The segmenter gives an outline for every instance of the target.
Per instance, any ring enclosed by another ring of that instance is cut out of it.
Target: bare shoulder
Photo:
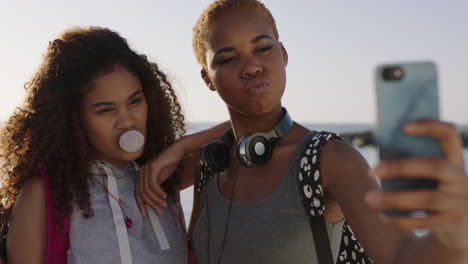
[[[38,176],[27,180],[21,189],[12,210],[12,218],[10,219],[7,243],[7,252],[9,260],[15,263],[36,263],[36,261],[43,259],[45,253],[46,229],[46,212],[44,186],[42,179]]]
[[[41,196],[44,196],[44,183],[41,177],[41,176],[38,175],[27,180],[24,184],[21,190],[21,193],[23,193],[23,195],[37,195],[41,194]],[[39,197],[34,197],[37,198]]]
[[[326,159],[340,161],[346,161],[349,159],[363,159],[362,155],[353,147],[348,143],[342,140],[332,139],[326,144],[325,145],[323,150],[322,159],[324,158]]]
[[[37,176],[27,180],[22,187],[13,207],[13,211],[12,212],[13,216],[16,214],[20,213],[24,210],[31,211],[37,211],[38,207],[43,207],[45,211],[45,203],[44,184],[41,177]]]
[[[338,140],[330,140],[324,147],[321,157],[321,167],[322,175],[324,175],[323,181],[325,186],[331,186],[339,184],[345,184],[350,181],[355,181],[361,179],[365,182],[370,180],[375,183],[375,178],[373,173],[364,157],[352,146],[344,141]]]

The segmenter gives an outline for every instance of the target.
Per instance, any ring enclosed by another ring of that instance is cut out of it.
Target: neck
[[[236,140],[237,141],[245,135],[257,132],[266,132],[270,130],[276,126],[280,121],[282,117],[283,113],[281,105],[279,105],[271,111],[265,114],[257,115],[253,115],[249,116],[241,114],[240,113],[230,109],[230,113],[233,130]]]
[[[125,168],[126,165],[130,163],[129,161],[119,160],[109,159],[97,157],[96,159],[104,161],[112,165],[121,169]]]

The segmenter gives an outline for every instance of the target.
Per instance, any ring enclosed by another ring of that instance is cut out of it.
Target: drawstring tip
[[[127,229],[131,228],[133,223],[131,219],[127,217],[125,219],[125,224],[127,228]]]

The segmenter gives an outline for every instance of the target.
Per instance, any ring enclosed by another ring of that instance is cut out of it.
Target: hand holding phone
[[[437,80],[437,73],[435,65],[430,62],[416,62],[414,63],[398,63],[378,66],[376,72],[377,118],[376,140],[379,146],[379,155],[381,160],[396,160],[413,157],[441,157],[440,147],[435,139],[427,136],[410,136],[403,131],[403,127],[406,123],[417,120],[432,119],[439,120],[439,110]],[[394,191],[428,189],[436,188],[438,183],[432,179],[422,177],[417,179],[400,178],[382,180],[381,184],[383,191]],[[423,209],[417,211],[395,210],[385,210],[385,214],[392,217],[401,216],[421,215],[425,213]]]

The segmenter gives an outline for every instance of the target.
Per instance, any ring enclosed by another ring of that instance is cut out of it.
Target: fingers
[[[151,174],[153,170],[149,164],[144,164],[146,165],[141,166],[137,179],[135,196],[136,198],[137,204],[143,216],[147,216],[147,210],[145,205],[149,205],[151,207],[160,214],[162,211],[161,206],[167,207],[167,203],[165,199],[167,195],[160,186],[157,182],[156,176]]]
[[[438,140],[443,154],[445,159],[449,162],[461,167],[464,168],[464,161],[462,152],[463,148],[461,137],[454,126],[448,123],[435,120],[421,120],[406,124],[404,128],[405,132],[411,135],[425,135],[433,137]]]
[[[160,184],[173,174],[173,173],[184,156],[184,150],[183,145],[175,144],[165,150],[156,157],[150,160],[141,166],[137,180],[135,196],[142,215],[147,215],[147,211],[145,205],[145,203],[160,213],[162,212],[161,207],[167,207],[168,205],[165,199],[167,195],[161,187]]]
[[[388,217],[381,212],[380,216],[384,222],[397,228],[406,230],[423,229],[429,229],[433,231],[441,238],[459,238],[465,235],[468,221],[468,185],[468,178],[464,168],[461,137],[453,125],[435,120],[424,120],[408,123],[404,128],[406,133],[413,135],[422,135],[434,137],[439,142],[443,155],[443,159],[424,157],[416,157],[393,161],[383,161],[375,169],[376,174],[382,179],[389,179],[404,178],[411,179],[424,178],[433,179],[440,182],[436,189],[426,190],[411,190],[388,192],[384,192],[380,190],[373,190],[366,195],[366,201],[371,207],[380,211],[390,210],[423,211],[429,212],[423,217],[406,216],[400,217]],[[457,244],[450,242],[449,244]]]
[[[454,165],[443,160],[439,160],[434,158],[409,158],[404,160],[392,161],[382,161],[375,169],[377,176],[382,179],[401,178],[428,178],[436,180],[439,182],[439,190],[454,193],[465,193],[468,185],[468,178],[462,169]]]
[[[378,210],[387,210],[394,209],[414,211],[418,211],[423,210],[429,212],[427,216],[421,218],[409,217],[401,217],[391,218],[381,214],[382,220],[387,223],[398,228],[407,230],[418,229],[435,229],[440,230],[447,227],[460,225],[463,222],[464,212],[468,211],[468,195],[465,194],[461,195],[428,190],[418,191],[384,192],[377,190],[373,190],[366,194],[366,202],[372,207]]]
[[[165,194],[157,183],[156,180],[154,181],[149,177],[150,173],[150,168],[147,168],[145,172],[147,176],[143,178],[144,185],[143,186],[143,192],[145,199],[146,204],[147,204],[159,213],[163,212],[161,211],[163,210],[159,207],[162,206],[167,206],[167,204],[165,200],[159,196],[160,192]]]
[[[413,230],[422,229],[427,229],[432,230],[439,229],[448,229],[452,223],[458,223],[460,220],[460,216],[454,214],[450,215],[434,214],[430,214],[424,217],[419,218],[417,217],[404,217],[390,218],[382,214],[381,213],[380,217],[385,223],[396,228],[409,231]]]
[[[155,194],[160,197],[166,198],[167,194],[163,191],[159,184],[163,182],[163,179],[161,182],[159,179],[161,176],[161,171],[162,171],[161,167],[160,167],[156,165],[150,164],[145,172],[147,176],[145,177],[146,179],[146,187],[149,189],[147,190],[149,194]]]
[[[453,210],[457,210],[460,208],[468,208],[465,201],[466,195],[461,195],[442,192],[429,190],[411,191],[389,192],[384,192],[376,190],[366,193],[366,202],[376,209],[383,210],[390,209],[411,210],[415,211],[420,210],[434,211],[441,212]]]
[[[395,161],[381,161],[375,169],[375,173],[382,179],[387,179],[400,177],[411,178],[430,178],[441,181],[449,181],[459,178],[462,171],[445,161],[434,158],[424,157],[417,157],[413,158],[409,158]]]
[[[140,211],[143,216],[146,216],[147,214],[143,197],[142,188],[142,183],[143,181],[141,180],[142,176],[140,172],[143,167],[141,167],[140,170],[139,174],[137,178],[135,194],[136,201]]]

